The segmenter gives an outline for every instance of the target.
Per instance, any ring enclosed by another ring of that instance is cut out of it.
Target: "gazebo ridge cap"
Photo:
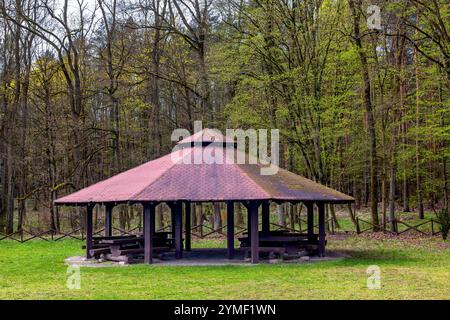
[[[234,139],[222,134],[222,132],[217,129],[205,128],[189,136],[184,138],[176,143],[176,145],[181,146],[187,147],[192,146],[207,146],[212,144],[217,145],[221,145],[225,146],[230,145],[235,145]]]

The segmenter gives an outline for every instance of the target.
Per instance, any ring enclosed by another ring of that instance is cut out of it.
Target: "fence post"
[[[360,232],[359,219],[360,218],[356,217],[356,230],[357,234],[360,234]]]

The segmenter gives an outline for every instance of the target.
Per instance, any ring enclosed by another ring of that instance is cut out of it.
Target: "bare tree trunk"
[[[19,155],[21,163],[19,190],[20,195],[19,196],[20,200],[18,204],[18,230],[22,230],[26,213],[26,204],[28,197],[26,194],[27,190],[28,162],[26,154],[27,146],[28,124],[28,107],[31,65],[32,65],[32,44],[34,36],[28,34],[24,40],[26,44],[23,50],[24,54],[25,67],[25,71],[22,89],[22,99],[21,103],[22,107],[21,122],[21,134],[20,151]]]
[[[286,225],[286,209],[285,204],[279,204],[281,205],[277,205],[277,210],[276,210],[278,217],[278,224],[283,227],[287,226]]]
[[[0,159],[0,170],[1,184],[1,188],[0,211],[0,232],[4,233],[6,228],[6,193],[5,191],[7,186],[6,185],[6,171],[4,167],[5,159],[2,154],[2,156]],[[2,149],[3,149],[1,145],[0,147]]]
[[[240,226],[244,225],[244,218],[242,205],[241,203],[237,203],[236,210],[236,223],[234,223],[238,226]]]
[[[15,174],[13,164],[18,160],[13,158],[13,146],[14,140],[10,139],[7,146],[8,163],[7,166],[8,179],[7,200],[7,209],[6,213],[7,227],[6,229],[7,233],[12,233],[14,226],[14,178]],[[20,103],[21,97],[21,60],[20,45],[21,35],[20,18],[19,24],[16,24],[13,32],[14,36],[14,84],[15,82],[13,93],[14,94],[13,103],[14,110],[11,110],[13,116],[15,114],[21,109]],[[17,0],[15,10],[18,16],[20,16],[20,4]],[[9,125],[11,136],[13,136],[13,128]],[[21,179],[19,177],[19,184]],[[20,230],[21,226],[18,227]]]
[[[200,97],[200,107],[202,116],[206,121],[206,117],[209,116],[210,125],[214,124],[215,118],[214,119],[215,111],[213,108],[210,97],[210,87],[206,62],[209,27],[209,18],[211,6],[211,2],[195,0],[191,0],[189,6],[184,2],[172,1],[171,4],[173,4],[185,27],[188,32],[184,37],[194,51],[197,59],[199,89]],[[186,14],[188,10],[192,15],[193,21],[195,21],[195,27],[190,24],[191,20]],[[172,23],[172,28],[179,32],[179,28]],[[188,6],[190,9],[186,10]]]
[[[119,224],[121,229],[124,230],[126,229],[127,220],[126,213],[127,215],[125,205],[120,205],[119,214]]]
[[[387,215],[386,217],[387,211],[387,192],[386,165],[385,161],[387,160],[383,159],[383,172],[381,189],[382,197],[382,203],[381,207],[382,215],[382,229],[386,231],[387,219]]]
[[[220,203],[219,202],[215,202],[213,205],[213,218],[214,230],[218,230],[222,227],[222,223]]]
[[[444,157],[442,157],[442,164],[443,178],[442,176],[443,184],[443,188],[444,198],[443,196],[444,202],[443,207],[449,214],[450,216],[450,211],[449,192],[448,184],[447,171],[447,159]]]
[[[167,8],[167,0],[159,0],[153,1],[154,21],[154,38],[152,39],[151,60],[152,68],[150,78],[150,91],[151,93],[150,98],[152,113],[148,123],[151,134],[152,133],[154,148],[153,156],[161,156],[163,144],[162,136],[161,117],[161,108],[160,85],[159,81],[162,50],[163,37],[162,30],[163,17],[165,17]]]
[[[198,228],[200,235],[203,235],[203,224],[204,220],[203,209],[203,205],[202,203],[198,203],[197,212],[197,220],[199,228]]]
[[[402,183],[403,189],[403,208],[404,212],[410,212],[409,201],[409,190],[408,181],[406,175],[406,170],[403,170],[403,185]]]
[[[382,215],[382,228],[385,232],[387,225],[387,216],[388,194],[388,180],[387,182],[388,176],[388,157],[386,151],[388,149],[387,145],[386,136],[387,116],[383,115],[382,120],[382,128],[381,132],[382,146],[382,165],[381,188],[381,193],[382,203],[381,207]],[[383,105],[383,92],[381,95],[381,101],[380,105]]]
[[[194,202],[190,202],[189,204],[191,207],[191,228],[197,226],[197,207]]]
[[[373,108],[371,98],[371,88],[368,63],[365,51],[362,43],[360,31],[360,23],[362,8],[360,0],[349,0],[349,5],[352,11],[353,21],[354,40],[358,49],[358,53],[361,65],[361,69],[364,85],[364,101],[367,117],[368,129],[369,147],[370,183],[370,193],[372,222],[374,226],[373,231],[379,231],[378,202],[377,177],[378,174],[377,165],[376,142],[375,121],[373,113]]]
[[[303,207],[303,203],[302,205],[301,203],[296,205],[297,211],[297,217],[298,221],[297,219],[299,226],[299,230],[302,230],[302,217]]]
[[[329,209],[331,217],[333,221],[335,229],[336,228],[340,228],[340,227],[336,214],[335,208],[333,204],[329,204]]]
[[[164,228],[163,217],[163,204],[159,204],[156,208],[156,218],[155,216],[156,224],[156,228],[157,230],[161,230]]]
[[[356,210],[352,210],[352,204],[348,204],[348,209],[350,218],[352,222],[355,227],[356,230],[358,228],[356,218]]]
[[[95,207],[93,219],[94,220],[93,223],[93,228],[94,232],[98,229],[98,225],[99,209],[100,205],[96,205]]]
[[[289,213],[289,218],[290,228],[294,230],[295,228],[295,216],[294,205],[290,203],[287,203],[287,205]]]
[[[12,147],[11,142],[7,144],[7,150],[6,177],[7,181],[6,196],[6,233],[9,234],[13,232],[14,216],[14,190],[13,186],[14,182],[13,176],[14,176],[13,170],[12,157]]]
[[[391,231],[396,232],[396,227],[395,218],[396,220],[395,213],[395,198],[396,180],[396,176],[395,163],[391,163],[390,176],[390,186],[389,207],[389,218],[391,227]]]
[[[418,214],[419,219],[424,219],[424,209],[422,195],[422,189],[420,167],[420,155],[419,140],[420,118],[420,97],[419,74],[419,64],[417,50],[418,49],[414,48],[414,60],[415,82],[415,86],[416,94],[415,92],[416,114],[416,126],[415,145],[416,183],[417,204]],[[419,11],[416,14],[416,26],[419,22]]]
[[[410,212],[409,203],[409,190],[407,176],[407,163],[403,164],[402,174],[403,178],[402,185],[403,190],[402,194],[403,198],[403,208],[404,212]],[[405,119],[407,115],[406,114],[406,110],[404,101],[405,99],[405,83],[402,75],[399,76],[400,81],[399,86],[399,96],[400,109],[402,114],[402,118]],[[407,136],[406,138],[407,130],[407,125],[404,121],[401,126],[401,132],[402,136],[403,148],[406,148],[407,142]],[[403,62],[403,58],[401,55],[399,66],[400,70],[399,71],[401,75],[404,69]],[[402,56],[403,49],[400,50]]]
[[[443,196],[444,203],[443,204],[443,208],[447,213],[450,217],[450,211],[449,190],[447,174],[447,161],[448,159],[445,153],[441,155],[442,176]],[[439,81],[439,99],[440,107],[443,108],[444,104],[444,95],[442,81]],[[442,128],[447,128],[447,123],[445,117],[441,117],[441,122],[440,124]],[[445,150],[447,146],[445,140],[440,143],[441,150]]]
[[[7,143],[2,143],[7,140],[3,138],[7,135],[7,122],[2,121],[0,128],[1,129],[0,134],[0,153],[0,185],[1,189],[0,198],[0,232],[6,232],[6,227],[7,187],[7,172],[6,165],[8,160],[7,157]],[[3,68],[1,74],[0,83],[2,86],[1,91],[6,92],[7,90],[6,71],[7,68]],[[6,96],[2,95],[1,107],[2,107],[1,111],[6,115],[8,114],[8,102]],[[2,63],[6,64],[6,57],[2,54]]]

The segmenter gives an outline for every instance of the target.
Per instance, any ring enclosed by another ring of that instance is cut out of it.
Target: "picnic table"
[[[94,237],[93,249],[89,250],[93,257],[98,258],[102,256],[108,260],[129,262],[134,259],[141,259],[144,252],[144,244],[145,240],[143,235],[128,235],[126,236],[120,236],[98,237]],[[154,246],[153,251],[154,254],[160,254],[172,250],[174,247],[174,239],[169,238],[170,232],[156,232],[153,237]]]
[[[314,234],[312,238],[305,234],[301,233],[297,233],[281,230],[271,231],[267,234],[260,231],[259,233],[259,253],[268,253],[269,257],[275,254],[282,257],[286,254],[293,254],[306,248],[317,247],[318,243],[318,235]],[[243,234],[247,236],[237,238],[240,242],[240,247],[249,250],[251,245],[251,241],[247,233]]]

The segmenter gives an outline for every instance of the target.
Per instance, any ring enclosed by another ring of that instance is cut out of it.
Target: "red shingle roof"
[[[255,200],[285,200],[338,202],[353,202],[353,198],[344,194],[281,168],[273,175],[261,175],[260,170],[262,166],[258,164],[227,164],[226,148],[215,145],[211,145],[207,147],[187,147],[119,174],[56,200],[55,204],[82,204],[91,202],[102,203],[110,202],[171,201],[179,200],[200,201]],[[194,159],[196,155],[201,155],[205,152],[214,155],[218,163],[209,164],[205,163],[195,164]],[[181,141],[180,145],[190,141],[203,141],[202,135],[195,135]]]

